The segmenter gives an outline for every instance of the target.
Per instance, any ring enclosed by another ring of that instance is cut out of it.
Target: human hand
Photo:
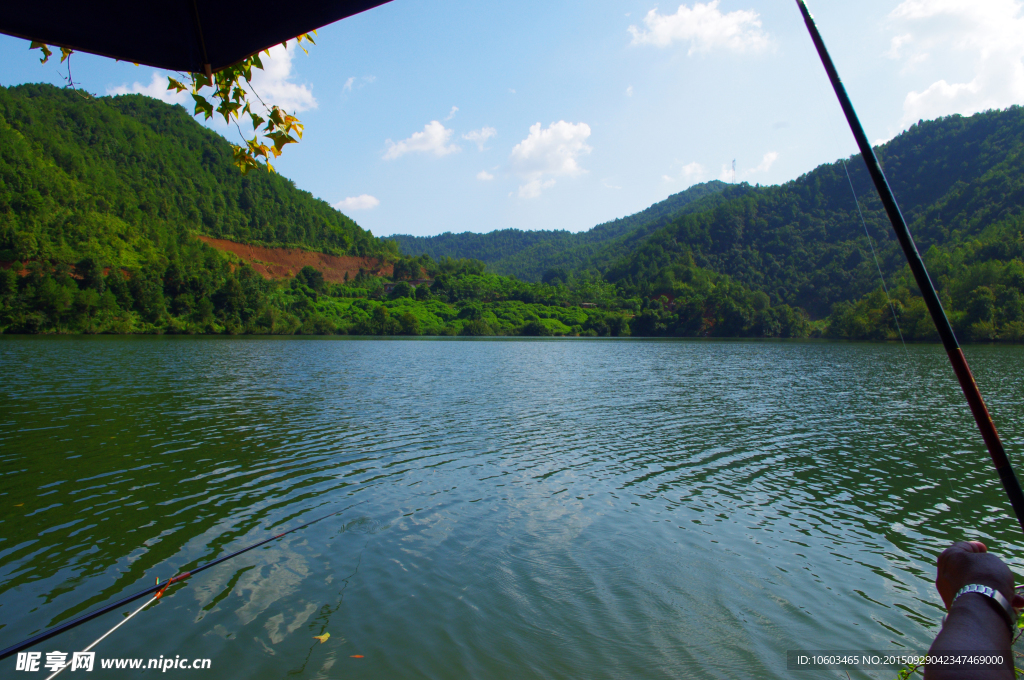
[[[987,551],[985,544],[979,541],[955,543],[940,554],[937,563],[936,587],[947,609],[952,606],[953,599],[962,587],[969,584],[977,584],[990,587],[999,591],[1016,608],[1024,607],[1024,597],[1015,594],[1013,573],[1001,559]]]

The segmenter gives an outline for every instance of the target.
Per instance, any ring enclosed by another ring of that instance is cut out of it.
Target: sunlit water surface
[[[942,351],[935,346],[754,342],[530,340],[402,340],[219,338],[3,338],[0,348],[0,647],[179,572],[326,513],[341,513],[195,576],[99,645],[99,657],[208,657],[217,678],[788,678],[787,649],[926,650],[943,612],[931,584],[935,554],[951,540],[980,537],[1005,556],[1024,556],[1023,546]],[[972,347],[967,353],[1016,463],[1024,430],[1024,350],[1019,347]],[[115,612],[38,646],[40,651],[81,649],[121,619]]]

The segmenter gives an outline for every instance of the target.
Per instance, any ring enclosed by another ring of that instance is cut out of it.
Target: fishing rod
[[[928,274],[923,261],[878,160],[867,138],[826,47],[804,0],[796,0],[818,54],[833,87],[883,205],[897,236],[956,375],[1018,521],[1024,531],[1024,495],[982,396]]]
[[[21,642],[0,651],[1,660],[102,615],[155,592],[158,599],[173,584],[184,580],[202,571],[289,534],[341,513],[350,508],[346,508],[329,514],[257,542],[227,555],[217,558],[191,570],[177,575],[161,583],[156,584],[112,603],[42,632]]]

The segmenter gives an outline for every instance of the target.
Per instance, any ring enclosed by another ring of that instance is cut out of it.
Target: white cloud
[[[267,105],[277,105],[291,113],[317,108],[318,104],[309,86],[292,83],[292,60],[297,44],[292,41],[286,49],[279,45],[271,48],[269,56],[264,53],[261,57],[264,69],[253,69],[251,82],[249,86]]]
[[[445,128],[441,122],[435,120],[426,124],[423,131],[414,133],[408,138],[396,143],[389,139],[385,141],[388,147],[383,159],[388,160],[395,159],[407,153],[416,152],[425,152],[432,153],[437,156],[441,156],[460,151],[460,147],[454,144],[449,145],[448,142],[453,134],[453,130]]]
[[[376,76],[369,75],[359,78],[352,76],[348,78],[342,88],[342,92],[351,92],[372,83],[376,80]]]
[[[695,161],[681,167],[680,177],[673,177],[669,175],[663,175],[663,179],[667,182],[673,182],[680,181],[687,186],[694,184],[702,180],[706,176],[707,170],[699,163]]]
[[[666,47],[677,41],[690,42],[688,54],[705,53],[719,47],[738,52],[767,50],[771,43],[769,36],[762,29],[762,24],[758,12],[751,10],[738,10],[724,14],[718,8],[719,0],[711,0],[707,4],[696,2],[692,9],[681,4],[676,13],[667,15],[660,14],[657,9],[650,10],[644,19],[645,29],[641,29],[634,25],[627,28],[633,37],[632,45],[650,44],[659,47]]]
[[[626,89],[625,93],[627,97],[632,97],[634,92],[632,85],[631,85],[626,88]]]
[[[682,167],[682,178],[686,181],[699,181],[705,175],[706,171],[703,166],[696,162],[692,162]]]
[[[743,175],[748,175],[761,172],[767,172],[778,158],[779,154],[773,151],[765,154],[761,163],[754,168],[747,170]]]
[[[538,178],[529,181],[525,184],[520,186],[518,190],[518,194],[519,198],[530,199],[538,198],[541,194],[543,190],[555,185],[556,181],[555,179],[542,180]]]
[[[524,174],[533,174],[576,175],[586,172],[577,164],[577,157],[593,150],[584,142],[591,134],[590,126],[585,123],[569,123],[563,120],[549,125],[547,129],[542,130],[539,122],[531,126],[528,137],[514,147],[511,156],[518,170]]]
[[[903,47],[913,41],[913,36],[910,34],[902,34],[904,35],[895,36],[891,39],[889,52],[886,52],[886,56],[892,59],[898,59],[900,58]]]
[[[156,72],[152,72],[151,82],[147,86],[135,81],[130,89],[126,84],[116,87],[108,87],[106,93],[111,96],[129,94],[142,94],[165,102],[169,104],[179,104],[185,106],[192,101],[188,92],[178,92],[167,89],[168,81],[166,76]]]
[[[337,203],[333,204],[333,207],[341,211],[362,210],[366,210],[374,208],[378,206],[380,202],[376,197],[366,194],[355,197],[348,197]]]
[[[478,180],[485,181],[489,181],[494,179],[494,175],[482,169],[476,176]]]
[[[458,106],[453,106],[450,112],[444,119],[446,121],[451,120],[459,110]]]
[[[531,126],[528,137],[516,145],[512,150],[511,157],[513,167],[527,182],[519,188],[519,197],[524,198],[537,198],[543,189],[549,188],[555,184],[553,177],[566,176],[577,176],[586,172],[577,162],[579,156],[590,153],[592,148],[585,143],[591,132],[590,127],[585,123],[574,124],[563,120],[549,125],[547,129],[542,130],[539,122]]]
[[[316,99],[307,85],[299,85],[291,82],[292,74],[291,61],[295,47],[293,42],[288,49],[278,46],[271,48],[269,56],[265,54],[260,57],[265,69],[252,69],[253,78],[249,88],[259,94],[260,98],[269,105],[278,105],[292,114],[317,107]],[[147,86],[135,81],[130,88],[125,84],[115,87],[108,87],[106,91],[108,95],[119,95],[137,93],[158,99],[170,104],[179,104],[184,105],[191,110],[192,96],[187,92],[177,92],[167,89],[167,76],[153,71],[150,82]],[[255,110],[259,111],[259,99],[250,98]]]
[[[495,128],[491,127],[484,127],[479,130],[475,130],[462,135],[462,139],[476,143],[480,151],[485,150],[484,145],[489,138],[496,136],[497,132]]]
[[[910,91],[904,99],[902,128],[916,121],[957,113],[968,115],[991,108],[1002,108],[1024,102],[1024,43],[1019,39],[1024,32],[1024,3],[1018,0],[905,0],[889,14],[889,20],[900,33],[892,41],[889,57],[903,60],[905,70],[925,61],[933,61],[931,54],[936,53],[952,58],[957,68],[970,64],[973,77],[965,82],[951,82],[942,78],[920,91]]]
[[[724,182],[733,182],[735,179],[735,171],[732,164],[722,164],[721,172],[718,179]]]

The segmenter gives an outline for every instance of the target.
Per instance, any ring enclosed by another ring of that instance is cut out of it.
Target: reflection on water
[[[7,377],[0,392],[0,648],[99,604],[328,512],[343,513],[201,573],[100,645],[100,657],[209,656],[219,677],[476,677],[563,678],[786,677],[786,649],[926,649],[942,613],[931,584],[934,555],[951,540],[978,537],[1006,556],[1021,556],[1021,540],[940,347],[759,342],[142,338],[0,338],[0,357]],[[1024,426],[1020,347],[970,348],[969,357],[1015,462]],[[40,649],[81,649],[117,621],[115,613],[42,645]]]

